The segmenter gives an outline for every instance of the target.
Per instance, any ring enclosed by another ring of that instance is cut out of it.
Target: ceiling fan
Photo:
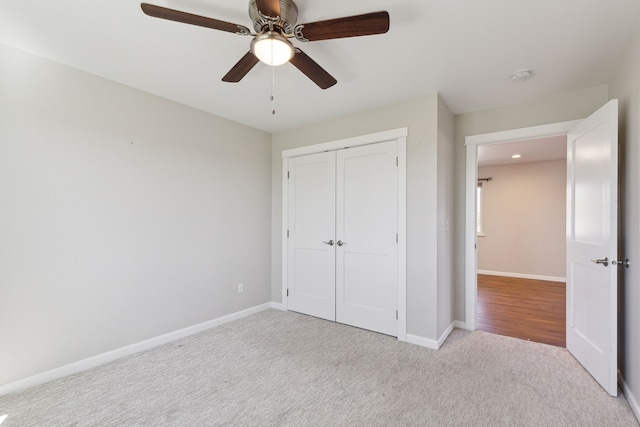
[[[251,43],[251,50],[243,56],[240,61],[221,79],[226,82],[238,82],[260,61],[272,66],[276,66],[289,62],[297,68],[321,88],[326,89],[336,84],[337,80],[312,59],[288,40],[292,38],[305,42],[379,34],[386,33],[389,28],[389,14],[385,11],[376,12],[297,25],[298,9],[293,0],[249,0],[249,15],[253,23],[254,34],[248,27],[146,3],[141,4],[142,11],[150,16],[219,30],[245,36],[253,36]]]

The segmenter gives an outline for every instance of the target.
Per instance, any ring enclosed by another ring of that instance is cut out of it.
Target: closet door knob
[[[328,242],[323,241],[323,243],[328,244],[326,245],[332,246],[334,245],[334,241],[333,240],[329,240]]]
[[[345,244],[347,243],[340,240],[338,240],[337,243],[338,247],[339,246],[347,245]]]

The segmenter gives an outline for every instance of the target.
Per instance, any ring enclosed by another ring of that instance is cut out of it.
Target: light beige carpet
[[[1,427],[48,426],[112,426],[307,425],[330,426],[353,425],[370,426],[413,425],[434,426],[638,426],[624,397],[611,398],[564,349],[480,332],[454,331],[441,349],[436,351],[397,341],[393,338],[298,314],[269,310],[181,340],[13,395],[0,398],[0,414],[10,414]]]

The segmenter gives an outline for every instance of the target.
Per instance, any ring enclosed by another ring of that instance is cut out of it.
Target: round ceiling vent
[[[532,76],[532,71],[530,70],[522,70],[516,72],[511,76],[511,80],[516,83],[523,82],[531,78]]]

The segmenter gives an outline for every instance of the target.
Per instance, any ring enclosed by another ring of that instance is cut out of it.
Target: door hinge
[[[290,177],[290,173],[291,172],[287,171],[287,179],[291,178]]]
[[[399,239],[398,241],[399,237],[398,239],[398,233],[396,233],[396,243],[398,243]]]
[[[287,289],[286,291],[286,295],[288,298],[289,294],[289,289]]]
[[[396,166],[400,165],[399,164],[399,161],[397,156],[396,158]]]
[[[289,230],[287,230],[287,238],[289,238]]]
[[[398,320],[398,310],[396,310],[396,320]]]

